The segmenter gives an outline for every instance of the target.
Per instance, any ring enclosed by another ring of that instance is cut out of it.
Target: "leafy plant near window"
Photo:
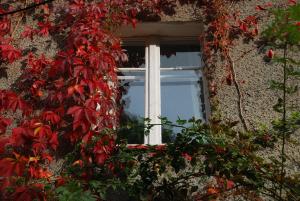
[[[270,87],[282,91],[282,96],[273,108],[282,114],[282,118],[273,122],[274,130],[249,131],[244,121],[245,132],[240,132],[231,128],[237,123],[222,123],[217,119],[212,119],[211,124],[205,124],[199,120],[194,119],[178,121],[176,126],[183,129],[172,144],[153,146],[138,145],[133,147],[121,142],[116,143],[115,136],[119,115],[115,105],[118,95],[116,70],[118,61],[125,59],[119,39],[112,34],[114,28],[124,24],[136,24],[136,17],[152,17],[161,12],[170,13],[176,2],[171,0],[155,1],[85,1],[81,0],[67,1],[60,13],[60,22],[52,21],[51,15],[53,11],[49,3],[54,1],[44,1],[34,0],[35,4],[24,3],[24,9],[19,10],[10,6],[1,4],[0,15],[0,59],[2,66],[12,62],[26,55],[25,68],[13,91],[7,90],[0,90],[0,164],[1,200],[114,200],[113,195],[120,195],[131,200],[207,200],[240,196],[250,200],[258,200],[264,195],[276,200],[300,200],[300,179],[298,174],[285,174],[286,164],[290,157],[285,154],[285,144],[300,124],[300,116],[299,111],[288,112],[287,96],[294,93],[297,88],[288,84],[291,77],[299,79],[299,62],[288,57],[288,53],[299,46],[300,36],[299,26],[300,18],[300,6],[294,1],[289,1],[291,5],[285,9],[279,9],[274,12],[274,21],[264,33],[266,41],[273,46],[268,55],[272,62],[280,62],[283,67],[283,82],[273,80]],[[235,82],[234,69],[229,53],[232,40],[228,37],[233,29],[251,38],[257,34],[257,29],[248,28],[256,25],[256,19],[252,17],[238,21],[238,26],[229,26],[226,22],[229,16],[225,6],[228,1],[215,0],[209,1],[199,1],[191,0],[180,3],[196,3],[204,9],[212,35],[207,33],[206,53],[208,61],[214,50],[221,51],[227,62],[228,72],[226,79],[228,83]],[[61,36],[65,38],[64,48],[51,59],[33,52],[28,54],[15,46],[15,31],[19,26],[12,27],[10,15],[21,13],[19,21],[24,17],[23,13],[29,9],[36,8],[35,16],[38,21],[35,27],[26,27],[20,38],[32,39],[39,36]],[[70,150],[66,155],[63,169],[56,176],[49,171],[48,166],[56,152],[65,142]],[[282,143],[281,160],[268,161],[258,155],[259,151],[264,151],[266,147],[271,147],[280,139]],[[12,120],[6,112],[22,112],[22,119],[11,129]],[[283,57],[276,56],[279,48],[283,49]],[[175,127],[164,118],[163,124],[170,127]],[[260,5],[259,10],[267,9]]]
[[[299,87],[291,80],[299,80],[300,74],[299,61],[295,60],[289,56],[289,53],[296,51],[299,52],[300,36],[299,28],[300,14],[300,5],[295,5],[285,9],[278,9],[273,11],[275,18],[271,25],[264,31],[264,35],[271,48],[268,52],[275,50],[283,50],[283,56],[279,56],[269,53],[269,57],[276,63],[281,64],[283,73],[281,81],[275,80],[271,80],[270,88],[280,91],[282,95],[279,97],[276,105],[274,105],[274,110],[281,114],[281,118],[272,122],[274,130],[281,141],[281,160],[276,160],[275,162],[280,165],[280,171],[279,186],[275,187],[279,189],[279,197],[282,197],[284,194],[289,196],[294,199],[299,199],[299,189],[295,193],[293,189],[289,189],[290,186],[284,178],[289,176],[285,170],[285,165],[288,158],[285,151],[286,142],[290,137],[300,127],[300,112],[298,107],[294,108],[289,106],[289,96],[297,93]],[[287,187],[288,192],[283,193]]]

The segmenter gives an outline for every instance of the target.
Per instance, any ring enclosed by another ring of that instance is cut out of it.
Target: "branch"
[[[45,1],[35,4],[31,5],[27,7],[15,10],[0,14],[0,18],[1,17],[14,14],[20,12],[32,9],[42,5],[43,5],[47,4],[56,0],[45,0]]]
[[[236,80],[236,75],[234,65],[233,59],[231,57],[229,53],[228,54],[228,60],[230,64],[230,69],[232,74],[233,82],[237,92],[238,98],[238,110],[240,119],[245,130],[246,131],[248,131],[248,129],[245,119],[243,115],[242,102],[242,97],[240,88]]]
[[[257,49],[255,48],[251,48],[253,49],[250,49],[246,51],[244,51],[242,55],[237,59],[233,62],[236,62],[240,60],[246,56],[248,54]]]

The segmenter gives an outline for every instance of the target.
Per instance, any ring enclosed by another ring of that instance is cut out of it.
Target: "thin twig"
[[[242,55],[237,59],[234,61],[232,62],[236,62],[240,60],[246,56],[248,54],[257,49],[255,48],[251,48],[253,49],[250,49],[246,51],[244,51]]]
[[[14,29],[11,34],[11,37],[14,38],[14,35],[16,31],[19,26],[20,23],[24,16],[24,15],[22,12],[21,15]]]
[[[14,14],[20,12],[32,9],[40,6],[43,5],[47,4],[56,0],[45,0],[45,1],[35,4],[33,4],[27,7],[15,10],[14,10],[0,14],[0,18],[1,17]]]
[[[285,159],[285,154],[286,128],[286,91],[287,73],[287,69],[286,71],[287,65],[287,60],[286,62],[287,55],[287,51],[288,45],[286,40],[284,48],[284,56],[283,75],[283,114],[282,118],[283,122],[283,126],[282,139],[281,160],[281,164],[280,179],[280,197],[282,197],[282,193],[284,178]]]
[[[237,92],[238,98],[238,110],[240,119],[242,123],[243,127],[245,131],[248,131],[248,128],[243,114],[242,101],[242,96],[240,88],[236,80],[236,76],[234,64],[233,60],[229,53],[228,54],[228,58],[230,69],[232,74],[232,78],[235,88]]]
[[[14,35],[16,31],[19,26],[19,25],[22,20],[24,16],[24,12],[21,12],[21,15],[15,27],[14,28],[14,29],[11,34],[11,37],[14,38]],[[27,7],[28,3],[28,1],[26,0],[25,3],[25,7]]]

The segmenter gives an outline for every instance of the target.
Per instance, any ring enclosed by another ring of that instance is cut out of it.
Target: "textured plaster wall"
[[[266,123],[271,121],[276,115],[272,108],[276,101],[276,93],[268,89],[268,84],[271,79],[280,79],[282,71],[281,67],[263,61],[264,51],[258,48],[256,41],[252,42],[246,43],[241,40],[237,40],[230,53],[235,63],[235,69],[237,77],[237,81],[239,81],[242,94],[243,103],[242,107],[247,124],[250,128],[256,127],[261,123]],[[218,86],[218,92],[213,101],[217,100],[220,112],[223,118],[233,121],[239,120],[237,102],[237,94],[233,85],[229,86],[224,81],[225,74],[222,61],[219,61],[213,77]],[[35,37],[33,41],[26,39],[19,39],[14,42],[24,50],[29,51],[36,51],[38,54],[43,53],[47,56],[51,57],[56,53],[59,39],[45,38]],[[201,21],[201,11],[193,6],[181,6],[176,9],[176,14],[172,16],[161,16],[162,22],[168,22]],[[246,16],[256,13],[255,6],[259,4],[261,5],[268,2],[268,0],[256,0],[248,1],[246,0],[232,5],[232,12],[240,11],[241,16]],[[0,79],[0,89],[9,88],[14,81],[18,78],[22,64],[20,59],[20,61],[8,66],[8,77]],[[22,19],[15,31],[14,35],[18,38],[24,27],[21,23],[35,24],[31,17],[27,16]],[[269,17],[264,17],[259,21],[260,32],[267,23],[268,25]],[[299,92],[292,100],[294,105],[299,106],[300,104]],[[20,19],[16,14],[14,20],[16,25]],[[251,51],[245,55],[241,59],[241,55],[249,51]],[[276,0],[275,5],[282,1]]]
[[[249,128],[256,128],[261,124],[265,124],[270,125],[270,123],[278,114],[273,111],[273,106],[277,100],[277,93],[269,89],[269,82],[271,79],[278,80],[282,79],[282,67],[271,63],[267,63],[263,60],[264,52],[261,48],[258,48],[257,41],[253,41],[246,43],[243,40],[237,39],[230,53],[235,63],[236,78],[239,83],[242,95],[242,104],[243,114]],[[233,85],[229,86],[224,81],[225,69],[221,60],[216,65],[216,70],[212,77],[217,84],[217,95],[210,101],[218,104],[218,110],[211,113],[220,113],[223,119],[233,121],[239,121],[238,107],[237,102],[237,93]],[[18,39],[15,43],[25,50],[37,51],[37,53],[42,53],[50,57],[54,55],[57,50],[59,39],[45,38],[34,38],[34,40],[24,39]],[[177,13],[173,16],[161,16],[162,22],[172,22],[201,21],[201,11],[193,6],[181,6],[176,9]],[[250,1],[246,0],[231,5],[232,12],[239,10],[242,17],[251,15],[257,12],[254,7],[259,4],[261,5],[270,1],[268,0],[254,0]],[[19,76],[22,65],[21,60],[8,67],[8,79],[4,78],[0,79],[0,89],[9,88]],[[18,38],[24,27],[22,24],[25,20],[27,24],[35,24],[31,17],[27,16],[19,24],[14,34]],[[259,25],[260,31],[268,24],[270,18],[262,15]],[[300,91],[289,101],[295,106],[300,107]],[[16,16],[14,19],[16,25],[20,17]],[[279,5],[282,1],[276,0],[274,5]],[[298,79],[294,84],[300,84]],[[294,153],[300,153],[298,149]],[[293,55],[299,58],[300,55]],[[246,55],[243,54],[249,51]]]
[[[257,128],[261,123],[270,126],[270,122],[279,115],[274,112],[272,108],[277,99],[277,93],[269,89],[269,80],[274,79],[280,80],[282,76],[282,67],[271,63],[267,63],[263,61],[264,52],[259,49],[256,42],[245,43],[242,39],[237,39],[230,53],[234,61],[235,65],[236,77],[240,87],[242,95],[242,105],[244,117],[249,128]],[[218,102],[218,111],[212,111],[212,114],[220,113],[223,119],[231,121],[239,121],[237,98],[237,93],[233,85],[229,86],[224,82],[225,70],[222,62],[220,59],[216,65],[216,70],[212,77],[217,84],[217,95],[211,99],[211,103]],[[50,38],[35,38],[34,41],[20,39],[15,42],[23,49],[32,50],[50,57],[56,54],[58,45],[57,41]],[[201,12],[192,6],[184,6],[177,9],[176,15],[172,16],[161,16],[163,22],[180,21],[201,21]],[[262,4],[269,2],[269,0],[254,0],[250,1],[246,0],[233,5],[232,12],[239,10],[242,16],[247,16],[255,13],[255,5]],[[0,89],[6,89],[10,87],[20,75],[21,62],[17,62],[12,65],[8,66],[8,79],[4,78],[0,79]],[[287,150],[287,154],[294,158],[295,160],[300,161],[300,147],[293,143],[288,143]],[[264,155],[273,156],[278,156],[280,146],[276,144],[276,149],[267,151]],[[296,106],[300,107],[300,92],[289,100]],[[269,17],[263,17],[259,22],[260,32],[270,19]],[[300,167],[294,164],[289,164],[290,168],[289,171],[300,171]],[[24,27],[21,23],[16,30],[15,35],[19,36]],[[34,22],[30,17],[26,17],[27,23],[34,24]],[[298,134],[293,139],[300,143],[300,138]],[[251,51],[241,58],[241,55],[250,50]],[[298,79],[294,84],[300,84]],[[16,16],[15,23],[19,20]],[[274,1],[280,4],[280,0]],[[300,58],[300,54],[294,56]],[[34,46],[38,49],[33,49]],[[242,126],[238,125],[239,129]],[[52,169],[58,169],[56,167]]]
[[[35,37],[31,40],[27,38],[25,39],[20,37],[21,33],[24,31],[25,25],[35,27],[37,23],[37,20],[33,20],[32,15],[32,10],[30,10],[27,16],[23,16],[25,15],[16,14],[11,18],[13,26],[12,27],[13,32],[14,44],[22,50],[26,52],[30,51],[35,53],[38,55],[44,54],[48,59],[54,56],[58,49],[57,40],[50,37]],[[7,78],[1,78],[3,76],[0,76],[0,85],[0,89],[7,89],[13,86],[12,85],[18,78],[22,74],[20,69],[24,67],[24,62],[23,62],[25,58],[22,58],[12,64],[7,66],[1,65],[0,68],[7,67]],[[20,4],[20,7],[18,7],[18,2],[14,4],[16,4],[16,8],[24,8],[24,4]],[[11,2],[7,0],[3,0],[2,4]]]
[[[254,128],[263,123],[269,124],[278,114],[273,111],[273,106],[277,100],[277,93],[269,89],[269,84],[270,80],[278,80],[282,79],[282,67],[274,64],[273,62],[267,63],[263,59],[266,50],[258,46],[257,40],[245,42],[241,39],[237,39],[234,43],[235,44],[230,52],[234,62],[237,80],[239,83],[242,95],[242,107],[244,117],[249,128]],[[216,81],[218,90],[217,96],[213,98],[212,102],[218,102],[218,111],[225,120],[235,121],[239,120],[237,101],[237,93],[233,85],[229,86],[224,81],[225,69],[223,63],[219,57],[215,71],[212,77]],[[176,14],[173,16],[162,16],[161,19],[166,22],[175,21],[202,21],[201,11],[193,6],[181,6],[176,9]],[[231,5],[231,13],[239,11],[241,18],[256,14],[258,12],[254,9],[258,5],[262,5],[269,2],[269,0],[246,0]],[[270,21],[270,17],[262,13],[260,17],[259,28],[260,33]],[[295,95],[290,100],[294,106],[300,106],[300,91]],[[280,3],[284,3],[280,0],[272,1],[275,6],[280,7]],[[299,84],[299,81],[294,81],[293,84]],[[276,54],[283,54],[280,52],[276,52]],[[300,55],[295,55],[293,56],[297,57]]]
[[[271,62],[265,62],[263,58],[266,50],[262,47],[258,46],[258,40],[246,42],[241,39],[237,39],[234,43],[235,44],[232,48],[230,54],[234,62],[236,77],[241,91],[242,99],[242,111],[247,125],[249,129],[257,129],[262,125],[271,126],[271,121],[276,118],[280,118],[279,114],[274,111],[273,108],[277,101],[278,96],[281,93],[269,89],[269,84],[270,80],[276,80],[281,81],[283,72],[282,67]],[[217,60],[215,70],[211,78],[217,83],[217,95],[209,100],[213,106],[217,102],[217,110],[212,110],[212,115],[220,115],[223,120],[228,121],[240,121],[238,109],[238,95],[234,85],[227,85],[225,79],[226,72],[223,61],[216,55]],[[255,9],[256,5],[262,5],[269,2],[269,0],[254,0],[250,1],[246,0],[231,5],[231,12],[235,12],[239,11],[241,18],[258,13]],[[163,21],[201,20],[201,12],[193,7],[186,6],[180,8],[175,16],[171,17],[162,17]],[[300,133],[298,131],[287,144],[285,153],[296,161],[300,161],[300,146],[298,145],[300,141]],[[259,36],[263,30],[269,24],[271,17],[262,12],[259,22]],[[281,148],[280,144],[276,144],[274,149],[267,150],[262,154],[268,158],[272,156],[278,159]],[[300,107],[300,90],[298,93],[288,97],[289,106]],[[300,168],[299,163],[287,162],[288,167],[287,172],[300,172]],[[283,2],[279,0],[274,0],[273,3],[276,7],[280,7]],[[294,53],[290,52],[289,55],[299,60],[300,53]],[[289,83],[300,86],[300,80],[290,80]],[[279,56],[283,56],[281,51],[274,52]],[[242,129],[242,125],[238,124],[236,129]]]
[[[263,124],[271,126],[270,122],[276,118],[281,117],[273,109],[273,105],[277,103],[277,98],[280,93],[269,89],[269,83],[271,79],[281,81],[283,71],[281,65],[276,65],[271,62],[267,63],[263,59],[265,51],[262,47],[258,47],[257,40],[247,43],[240,39],[240,40],[235,41],[235,44],[230,53],[234,61],[235,65],[236,77],[240,87],[242,95],[242,102],[243,114],[247,124],[250,129],[254,129]],[[229,86],[222,82],[224,78],[224,69],[222,65],[217,65],[214,78],[218,84],[218,91],[217,96],[213,99],[217,100],[220,114],[223,118],[231,121],[235,121],[239,120],[237,101],[237,93],[234,86]],[[270,1],[266,0],[256,0],[254,1],[242,1],[234,6],[231,10],[239,10],[242,16],[247,16],[255,13],[255,6],[259,4],[262,5]],[[300,148],[298,144],[300,141],[300,133],[298,131],[287,144],[285,153],[296,161],[300,161]],[[278,158],[281,148],[280,144],[276,144],[274,149],[266,150],[262,155],[268,158],[271,156]],[[300,107],[300,93],[298,90],[298,93],[292,96],[288,96],[289,105]],[[259,22],[259,31],[261,32],[271,20],[269,17],[262,14],[261,19]],[[287,162],[288,167],[287,172],[300,172],[300,167],[298,163]],[[295,53],[290,52],[289,55],[299,60],[300,56],[299,52]],[[300,81],[294,80],[288,82],[299,86]],[[274,1],[275,6],[279,6],[282,1]],[[282,56],[282,52],[279,51],[275,52],[278,56]],[[249,51],[251,51],[242,57],[241,57],[244,53]]]

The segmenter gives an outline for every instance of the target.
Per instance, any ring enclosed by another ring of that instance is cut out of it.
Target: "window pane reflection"
[[[173,71],[171,72],[161,72],[161,106],[162,117],[167,117],[168,120],[175,123],[178,118],[183,119],[189,119],[192,117],[199,119],[203,119],[203,110],[201,94],[202,89],[201,84],[200,73],[195,71]],[[172,141],[176,135],[181,129],[177,128],[173,128],[169,138],[165,136],[165,139],[163,139],[163,142]],[[163,131],[163,133],[167,131]]]
[[[124,46],[126,47],[122,47],[127,51],[125,51],[126,55],[127,53],[128,61],[121,64],[121,68],[124,67],[128,68],[132,67],[137,68],[144,68],[145,66],[145,46]]]
[[[177,71],[171,70],[165,71],[161,70],[161,107],[162,117],[167,117],[168,120],[174,123],[179,119],[177,118],[189,120],[192,116],[198,119],[203,119],[203,108],[201,71],[197,70],[183,70]],[[186,67],[202,67],[202,63],[200,51],[200,47],[197,45],[163,45],[161,47],[161,68]],[[163,143],[169,142],[174,140],[176,136],[181,130],[180,128],[171,128],[163,127],[162,130],[163,140],[162,138]]]
[[[200,47],[197,45],[161,45],[161,58],[160,56],[161,64],[161,68],[170,67],[192,66],[196,66],[201,67],[202,65],[201,60]]]
[[[119,76],[120,82],[120,90],[122,94],[121,103],[121,109],[123,110],[121,113],[121,127],[123,127],[119,134],[119,139],[127,139],[129,144],[139,144],[143,143],[144,139],[144,121],[143,123],[144,115],[144,104],[145,94],[144,90],[145,76],[145,72],[127,72],[122,74],[122,76]]]

